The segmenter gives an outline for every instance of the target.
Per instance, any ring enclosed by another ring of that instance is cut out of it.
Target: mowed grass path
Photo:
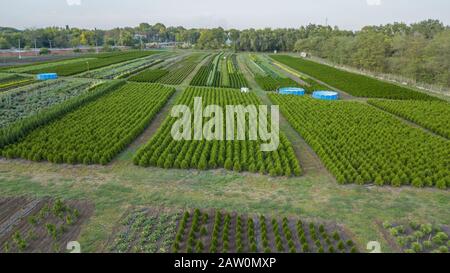
[[[180,208],[215,208],[250,213],[260,213],[282,215],[294,215],[311,219],[320,218],[337,222],[344,225],[354,235],[359,247],[363,249],[368,241],[377,240],[381,242],[385,252],[390,250],[374,221],[397,221],[401,219],[450,224],[450,195],[448,191],[429,189],[374,187],[351,185],[345,186],[339,185],[329,176],[317,171],[310,171],[307,176],[298,178],[272,178],[265,176],[230,172],[222,170],[204,171],[169,170],[154,168],[143,168],[132,165],[130,161],[121,161],[109,166],[72,166],[20,161],[10,161],[0,160],[0,196],[28,195],[37,197],[50,196],[68,199],[88,199],[95,203],[95,212],[89,223],[85,226],[79,239],[84,252],[102,251],[107,240],[120,217],[131,206],[157,206]]]

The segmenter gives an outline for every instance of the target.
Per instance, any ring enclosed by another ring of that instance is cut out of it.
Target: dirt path
[[[280,128],[286,135],[289,140],[292,144],[297,157],[299,160],[305,176],[306,175],[316,172],[319,172],[327,175],[334,180],[334,177],[327,170],[318,156],[295,129],[293,128],[283,115],[280,115]],[[266,105],[272,105],[272,104],[265,91],[260,91],[256,93]]]
[[[378,110],[382,111],[390,115],[408,125],[412,127],[420,129],[427,133],[431,134],[444,140],[448,140],[448,139],[440,135],[435,133],[429,129],[426,128],[420,125],[406,119],[402,117],[385,110],[374,105],[368,103],[367,100],[365,101],[360,101],[360,102],[372,107],[373,107]]]
[[[128,154],[132,154],[142,145],[149,141],[150,138],[155,134],[169,114],[171,109],[178,97],[182,92],[183,88],[177,87],[175,93],[171,97],[166,104],[153,119],[150,124],[140,136],[135,139],[132,143],[113,160],[110,164],[113,164],[122,159]]]
[[[283,115],[280,115],[280,128],[286,135],[289,140],[292,144],[297,157],[299,160],[305,176],[313,172],[319,172],[328,174],[333,180],[334,178],[328,171],[323,164],[320,159],[317,155],[301,136],[290,124]],[[238,58],[238,62],[241,70],[243,72],[252,88],[255,89],[255,92],[262,101],[264,103],[267,105],[272,105],[272,103],[268,97],[266,92],[260,89],[254,78],[246,65],[244,65],[242,59]],[[243,55],[239,55],[239,57],[243,58]]]

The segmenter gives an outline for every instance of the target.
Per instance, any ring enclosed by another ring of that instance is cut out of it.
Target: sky
[[[232,28],[242,29],[249,28],[278,28],[291,27],[296,28],[310,23],[336,25],[342,29],[357,30],[367,25],[377,25],[396,22],[412,23],[427,19],[438,19],[450,26],[450,0],[444,0],[12,0],[0,0],[0,26],[23,29],[25,28],[68,25],[71,27],[108,29],[116,27],[135,26],[142,22],[153,24],[161,22],[167,26],[183,26],[187,28],[210,28],[220,26],[227,29]]]

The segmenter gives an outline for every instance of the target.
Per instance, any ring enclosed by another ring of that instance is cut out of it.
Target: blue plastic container
[[[58,79],[58,75],[55,73],[41,73],[43,74],[39,74],[35,77],[37,77],[37,80],[49,80]]]
[[[316,99],[325,100],[331,100],[329,101],[335,100],[339,100],[339,95],[337,92],[331,91],[317,91],[313,93],[312,97]]]
[[[284,87],[279,89],[279,94],[286,95],[304,96],[305,94],[305,90],[301,88],[293,87]]]

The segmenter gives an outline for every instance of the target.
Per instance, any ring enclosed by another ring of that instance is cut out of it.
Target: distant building
[[[171,48],[178,47],[185,48],[189,48],[192,46],[188,43],[182,42],[150,42],[152,43],[147,43],[144,45],[148,48]]]
[[[301,52],[300,55],[302,58],[307,58],[308,57],[308,53],[304,52]]]
[[[142,39],[143,40],[147,37],[145,35],[139,34],[134,34],[134,39],[137,40],[141,40]]]

